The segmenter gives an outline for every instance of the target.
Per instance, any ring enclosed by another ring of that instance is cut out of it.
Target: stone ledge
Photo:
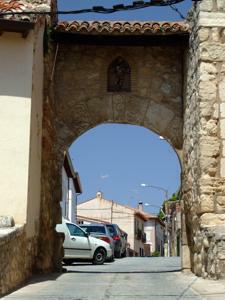
[[[0,245],[1,245],[6,242],[10,241],[10,240],[18,235],[19,235],[24,232],[25,225],[21,225],[17,224],[13,227],[7,228],[0,228]]]
[[[0,228],[13,227],[15,224],[14,220],[12,216],[0,216]]]

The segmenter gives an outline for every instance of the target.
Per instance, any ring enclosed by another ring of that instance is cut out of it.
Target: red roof
[[[74,22],[62,21],[64,22],[59,22],[55,28],[57,32],[62,32],[90,34],[135,34],[156,35],[156,34],[160,35],[175,34],[183,34],[189,32],[189,25],[185,22],[156,22],[152,21],[146,22],[131,21],[133,22],[123,21],[95,21],[91,22],[83,21],[72,21]]]

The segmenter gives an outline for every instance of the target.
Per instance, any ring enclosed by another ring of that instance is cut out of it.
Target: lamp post
[[[167,207],[165,213],[163,210],[161,205],[160,207],[160,211],[164,214],[165,218],[165,226],[166,238],[166,242],[164,242],[164,256],[170,257],[170,234],[168,226],[169,220],[169,215],[167,209]],[[150,188],[157,189],[163,192],[164,194],[164,199],[167,200],[168,198],[168,190],[160,186],[157,186],[144,183],[140,183],[141,187],[145,187]]]

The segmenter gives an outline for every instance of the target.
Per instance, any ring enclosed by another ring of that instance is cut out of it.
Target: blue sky
[[[137,20],[141,21],[152,20],[158,21],[159,20],[164,21],[162,20],[170,21],[177,20],[181,20],[179,15],[175,12],[169,7],[149,7],[149,8],[132,11],[117,12],[112,14],[100,14],[94,13],[74,15],[68,15],[60,16],[60,20],[88,20],[86,21],[95,20]],[[107,8],[113,7],[111,5],[122,4],[127,5],[132,4],[133,1],[129,0],[68,0],[58,0],[58,10],[72,10],[79,9],[90,8],[94,6],[103,6]],[[182,14],[186,17],[188,11],[192,4],[192,0],[184,0],[175,6],[180,10]]]
[[[113,124],[106,124],[95,127],[84,134],[75,141],[70,148],[70,153],[76,170],[80,175],[83,190],[83,194],[79,196],[78,201],[83,201],[95,197],[97,191],[101,189],[105,198],[113,200],[120,203],[136,207],[139,201],[150,204],[144,207],[146,212],[157,213],[165,197],[164,193],[158,189],[141,187],[140,184],[144,183],[156,186],[160,186],[168,190],[169,196],[180,187],[180,165],[176,154],[172,147],[166,141],[159,138],[159,136],[143,127],[127,125]],[[91,14],[70,15],[60,16],[60,20],[134,20],[145,21],[149,20],[162,21],[170,21],[181,20],[178,14],[169,7],[149,7],[151,8],[127,12],[122,12],[106,15],[90,13]],[[59,10],[72,10],[85,8],[89,8],[96,5],[110,7],[115,4],[131,4],[133,1],[89,0],[76,1],[66,0],[58,0],[58,6]],[[192,3],[191,1],[187,0],[176,5],[185,17]]]
[[[90,130],[81,136],[74,142],[70,148],[70,152],[75,168],[79,172],[83,189],[83,194],[79,196],[79,201],[83,201],[95,197],[97,191],[99,190],[103,192],[105,198],[113,200],[117,202],[136,207],[139,201],[150,204],[149,206],[145,206],[146,212],[158,212],[158,208],[164,199],[164,193],[160,190],[152,188],[142,187],[139,185],[142,183],[158,186],[168,189],[169,195],[176,191],[180,185],[180,165],[177,156],[175,152],[168,142],[159,138],[160,137],[144,127],[120,124],[105,124],[96,127]]]

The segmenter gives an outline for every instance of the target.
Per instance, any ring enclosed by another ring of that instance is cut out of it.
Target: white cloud
[[[109,178],[109,174],[102,174],[104,175],[100,175],[101,180],[102,179],[106,179]]]

